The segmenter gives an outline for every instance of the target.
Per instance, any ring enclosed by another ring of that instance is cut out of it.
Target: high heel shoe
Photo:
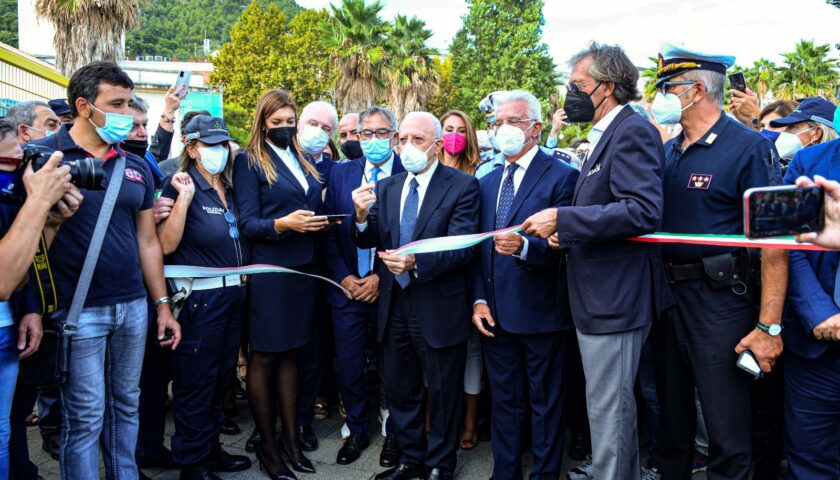
[[[310,460],[305,457],[301,451],[300,456],[300,461],[295,461],[291,454],[289,449],[285,445],[285,440],[279,442],[281,456],[285,455],[288,459],[289,464],[293,470],[302,473],[315,474],[316,470]]]
[[[262,452],[258,446],[255,452],[258,462],[260,471],[264,470],[266,475],[272,480],[298,480],[298,478],[284,465],[286,471],[276,474],[271,472],[268,467],[265,461]],[[282,465],[282,458],[281,463]]]

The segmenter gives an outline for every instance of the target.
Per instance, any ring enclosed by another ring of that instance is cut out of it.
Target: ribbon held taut
[[[338,283],[326,277],[303,272],[279,266],[263,264],[256,264],[239,267],[222,268],[204,267],[181,265],[164,265],[164,277],[169,278],[206,278],[219,277],[231,275],[247,275],[267,273],[280,273],[300,275],[306,276],[327,282],[341,290],[348,299],[353,299],[352,294]]]

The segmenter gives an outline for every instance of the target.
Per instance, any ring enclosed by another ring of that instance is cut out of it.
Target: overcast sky
[[[546,0],[543,38],[561,69],[566,69],[565,63],[571,55],[592,40],[621,44],[635,63],[640,66],[648,66],[648,56],[655,56],[662,40],[684,41],[690,45],[699,45],[706,50],[734,55],[739,65],[751,65],[754,60],[763,57],[781,63],[779,53],[791,51],[800,39],[814,40],[818,43],[840,44],[840,9],[827,5],[824,0],[694,0],[674,1],[652,0],[620,0],[580,1]],[[461,17],[467,13],[466,1],[461,0],[383,0],[386,5],[382,16],[389,20],[399,13],[422,18],[434,32],[430,45],[445,50],[462,24]],[[302,7],[321,8],[333,3],[340,4],[340,0],[296,0]],[[840,57],[840,52],[833,48],[833,57]]]

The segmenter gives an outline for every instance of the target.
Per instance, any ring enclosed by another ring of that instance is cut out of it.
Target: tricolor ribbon
[[[768,248],[794,250],[828,251],[832,250],[810,243],[797,243],[793,237],[782,237],[757,240],[752,240],[742,235],[695,234],[681,234],[661,232],[629,239],[634,241],[650,243],[671,243],[731,247],[756,248]]]
[[[519,225],[494,231],[482,233],[433,238],[414,241],[393,250],[388,250],[384,253],[395,255],[401,255],[431,253],[463,249],[474,246],[496,235],[503,234],[517,233],[523,229]]]
[[[280,273],[302,275],[324,281],[340,289],[348,299],[353,299],[352,294],[338,283],[326,277],[318,275],[302,272],[288,268],[265,264],[257,264],[239,267],[223,268],[188,266],[186,265],[164,265],[164,277],[169,278],[208,278],[232,275],[246,275],[268,273]]]

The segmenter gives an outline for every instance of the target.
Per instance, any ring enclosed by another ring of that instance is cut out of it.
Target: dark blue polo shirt
[[[721,113],[721,117],[702,138],[692,144],[684,151],[680,147],[684,137],[683,132],[665,144],[666,160],[664,183],[664,213],[660,231],[675,233],[720,234],[743,235],[743,194],[747,189],[778,184],[777,161],[774,149],[767,139]],[[677,264],[698,263],[702,258],[738,250],[735,248],[710,247],[674,244],[666,244],[663,249],[663,255],[666,262]]]
[[[86,307],[111,305],[146,297],[146,293],[139,258],[139,250],[136,231],[136,217],[138,212],[152,208],[154,200],[154,184],[151,171],[144,160],[113,145],[103,162],[106,188],[114,167],[114,160],[120,153],[126,156],[124,177],[93,276],[89,292],[85,303]],[[105,190],[83,190],[84,200],[79,210],[61,226],[49,252],[49,256],[59,300],[59,308],[69,308],[105,196]],[[56,134],[33,143],[54,150],[63,151],[65,161],[93,156],[73,142],[69,134],[72,125],[64,124]]]
[[[183,235],[176,251],[165,257],[165,263],[172,265],[186,265],[208,267],[237,267],[243,265],[243,246],[241,242],[241,231],[238,239],[231,238],[229,225],[224,215],[226,209],[216,191],[193,166],[188,172],[195,184],[195,194],[188,208]],[[161,196],[175,200],[179,194],[172,185],[170,176],[165,179]],[[226,203],[233,216],[238,230],[238,217],[231,188],[226,187]]]

